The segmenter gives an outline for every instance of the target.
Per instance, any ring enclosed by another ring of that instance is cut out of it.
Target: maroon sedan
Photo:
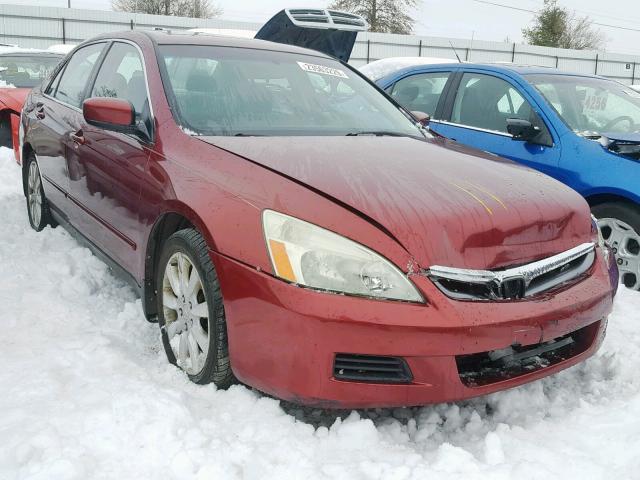
[[[411,116],[349,66],[319,52],[264,41],[159,32],[128,32],[99,37],[78,46],[46,84],[31,93],[24,108],[23,178],[30,222],[35,230],[59,222],[92,247],[140,291],[146,318],[159,324],[167,357],[197,383],[213,382],[223,389],[236,379],[281,398],[326,407],[359,407],[413,405],[477,396],[532,381],[578,363],[594,353],[603,338],[617,283],[617,269],[594,228],[587,203],[575,192],[548,177],[499,158],[478,153],[425,133]]]

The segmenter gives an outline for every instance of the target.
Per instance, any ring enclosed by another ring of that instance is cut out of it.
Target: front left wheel
[[[592,206],[592,213],[598,220],[598,224],[605,242],[615,255],[622,282],[626,287],[640,292],[640,208],[635,205],[617,202],[609,202]]]
[[[217,275],[204,240],[200,233],[193,229],[184,229],[173,234],[164,244],[159,263],[156,281],[157,289],[157,303],[162,340],[168,360],[186,372],[190,380],[198,384],[215,383],[218,388],[225,388],[232,384],[234,380],[230,365],[224,308]]]
[[[32,228],[37,231],[41,231],[46,225],[54,225],[47,200],[43,189],[42,180],[37,161],[33,153],[27,158],[26,173],[27,171],[26,184],[26,198],[29,221]]]

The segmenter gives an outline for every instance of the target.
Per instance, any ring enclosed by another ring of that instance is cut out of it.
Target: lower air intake
[[[333,372],[334,376],[337,380],[363,382],[384,383],[410,383],[413,377],[409,368],[404,359],[397,357],[378,356],[351,354],[336,354]]]
[[[528,346],[519,346],[515,345],[501,350],[495,350],[481,353],[457,356],[456,361],[460,379],[466,387],[478,387],[513,378],[549,367],[571,358],[584,352],[593,344],[602,321],[599,321],[568,334],[545,342]]]

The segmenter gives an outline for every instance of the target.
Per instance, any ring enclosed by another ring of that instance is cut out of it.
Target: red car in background
[[[280,398],[330,408],[416,405],[477,396],[535,380],[582,361],[596,351],[604,335],[617,284],[617,270],[581,196],[559,182],[527,168],[431,136],[407,113],[350,66],[319,52],[270,42],[203,35],[131,31],[97,37],[80,45],[42,87],[33,90],[24,107],[23,179],[29,219],[35,231],[59,222],[97,252],[140,292],[146,318],[158,322],[168,360],[183,369],[192,381],[226,387],[236,379]],[[320,10],[336,24],[357,21]],[[287,11],[288,19],[297,22],[296,11]],[[322,44],[322,29],[312,36]]]
[[[18,162],[20,164],[19,147],[19,134],[20,114],[24,102],[31,89],[42,82],[60,62],[64,55],[60,53],[3,46],[0,49],[0,146],[13,148]]]

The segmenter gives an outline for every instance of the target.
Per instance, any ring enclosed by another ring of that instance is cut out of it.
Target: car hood
[[[561,252],[589,240],[591,227],[588,205],[579,195],[560,183],[539,173],[500,158],[465,148],[446,140],[423,141],[409,138],[377,137],[198,137],[204,141],[298,181],[358,211],[384,227],[415,259],[421,267],[439,265],[479,269],[492,269],[526,263]],[[367,239],[355,239],[365,244]]]
[[[25,101],[31,89],[29,88],[22,88],[4,87],[0,89],[0,102],[5,105],[5,107],[13,110],[17,112],[20,112]]]
[[[349,60],[355,43],[358,31],[367,30],[367,25],[362,17],[349,13],[313,8],[315,9],[286,9],[279,12],[266,23],[255,35],[256,39],[297,46],[319,51],[337,58],[345,62]]]

